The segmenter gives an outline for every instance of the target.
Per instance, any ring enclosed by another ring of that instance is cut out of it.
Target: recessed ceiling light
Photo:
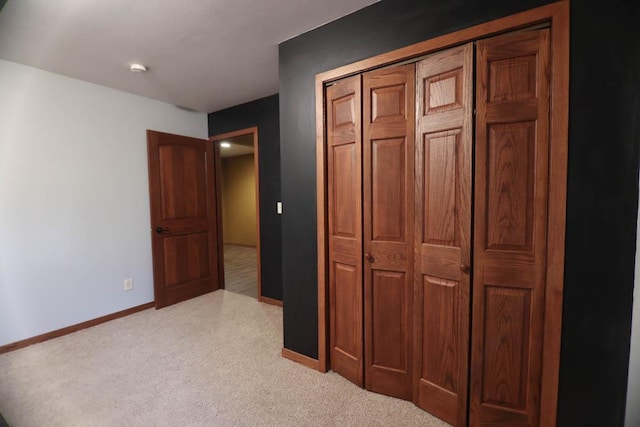
[[[220,147],[225,148],[230,148],[231,144],[227,142],[221,142],[220,145]]]
[[[145,72],[149,69],[147,67],[141,64],[135,63],[130,65],[130,71],[133,72],[137,73],[138,72]]]

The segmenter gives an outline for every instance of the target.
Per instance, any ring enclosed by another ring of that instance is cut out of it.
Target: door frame
[[[318,74],[315,78],[317,218],[318,293],[318,370],[325,373],[329,367],[328,259],[327,222],[327,155],[325,125],[325,103],[324,88],[330,82],[377,68],[415,59],[428,54],[480,39],[544,23],[551,23],[551,83],[549,177],[549,192],[546,269],[547,275],[545,302],[544,337],[540,410],[540,425],[556,425],[561,340],[565,242],[569,96],[569,0],[564,0],[477,25]]]
[[[259,165],[258,126],[242,129],[212,136],[208,139],[215,145],[216,180],[217,178],[216,198],[218,201],[218,210],[222,204],[221,195],[221,158],[219,145],[218,143],[226,139],[250,134],[253,136],[255,187],[256,209],[256,249],[257,277],[258,301],[274,304],[278,304],[281,302],[262,296],[261,276],[260,237],[260,220]],[[220,269],[222,276],[221,281],[223,284],[222,288],[224,288],[224,245],[222,223],[222,214],[220,211],[218,226],[220,231],[219,248],[222,257],[220,257]]]

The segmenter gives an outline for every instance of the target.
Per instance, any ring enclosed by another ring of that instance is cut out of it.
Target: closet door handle
[[[375,260],[373,256],[368,253],[365,253],[364,257],[367,261],[371,263],[375,262]]]
[[[466,265],[462,264],[461,266],[460,264],[460,271],[464,274],[469,274],[471,271],[470,267]]]

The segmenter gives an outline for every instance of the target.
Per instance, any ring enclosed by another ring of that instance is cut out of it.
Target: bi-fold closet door
[[[330,362],[332,369],[366,389],[414,401],[420,407],[454,425],[533,426],[538,424],[542,354],[547,226],[549,113],[549,32],[545,29],[498,36],[476,42],[471,43],[430,55],[419,62],[372,71],[344,79],[326,88],[328,245],[329,259]]]
[[[473,43],[437,53],[419,62],[417,66],[416,173],[416,213],[415,236],[416,269],[415,286],[415,310],[416,332],[414,342],[416,348],[414,362],[416,374],[414,400],[418,406],[455,425],[465,425],[467,399],[471,271],[472,171],[473,127]]]
[[[332,369],[359,385],[374,391],[410,400],[412,395],[412,310],[413,258],[414,104],[414,65],[405,65],[349,77],[327,88],[328,187],[330,282],[330,357]]]

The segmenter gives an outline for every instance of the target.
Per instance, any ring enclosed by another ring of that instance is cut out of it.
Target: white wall
[[[636,257],[633,302],[631,344],[628,380],[625,427],[635,427],[640,426],[640,261],[639,257],[640,249],[640,222],[640,215],[639,215],[637,227],[637,234]]]
[[[207,114],[188,112],[164,103],[9,62],[0,60],[0,346],[152,301],[153,293],[146,145],[146,128],[201,138],[207,138]],[[134,290],[124,292],[123,280],[129,277],[134,279]]]

